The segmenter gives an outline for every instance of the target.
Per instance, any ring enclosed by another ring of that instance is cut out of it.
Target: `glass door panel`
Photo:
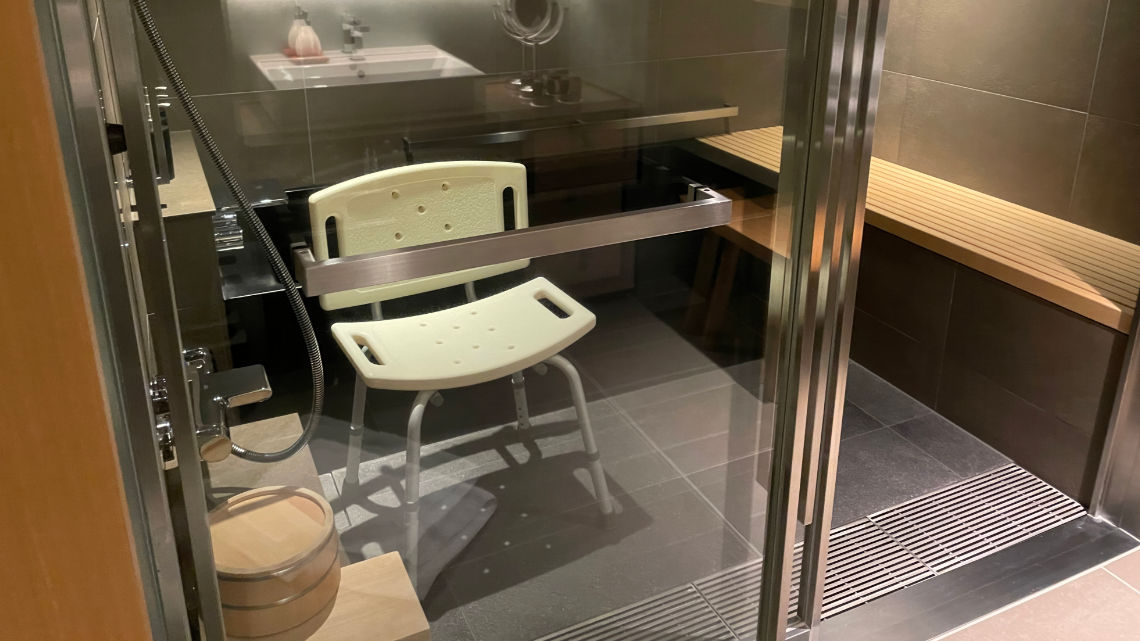
[[[825,19],[784,0],[699,3],[680,0],[325,3],[148,0],[153,24],[244,196],[236,197],[180,103],[155,103],[170,134],[156,145],[174,163],[158,192],[164,236],[164,240],[177,314],[175,349],[188,377],[194,448],[178,446],[178,466],[202,464],[205,505],[216,509],[241,491],[281,485],[306,489],[329,503],[339,539],[343,594],[379,571],[381,556],[395,552],[406,565],[436,640],[527,640],[594,629],[668,631],[715,639],[757,633],[762,558],[766,545],[788,559],[767,587],[786,606],[805,425],[798,389],[803,311],[808,265],[824,247],[797,216],[810,185],[805,152],[816,66],[812,61]],[[139,31],[141,83],[158,96],[180,88]],[[216,601],[207,589],[200,607],[224,613],[233,635],[244,628],[224,588]],[[852,231],[841,224],[834,249],[845,264]],[[292,270],[286,287],[271,267],[275,251]],[[243,199],[266,231],[242,219]],[[323,367],[314,386],[313,355]]]

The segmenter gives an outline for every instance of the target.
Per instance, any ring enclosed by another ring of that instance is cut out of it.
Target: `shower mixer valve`
[[[195,409],[196,433],[200,458],[208,462],[216,462],[228,457],[231,452],[230,430],[227,421],[227,414],[230,409],[262,401],[270,397],[272,393],[264,367],[259,364],[215,372],[212,354],[205,348],[185,349],[183,353],[190,388],[192,405]]]

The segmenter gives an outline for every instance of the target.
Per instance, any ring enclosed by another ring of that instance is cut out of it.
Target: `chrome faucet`
[[[363,60],[363,56],[358,55],[359,50],[363,49],[363,34],[370,31],[370,27],[363,25],[358,18],[345,14],[342,26],[344,41],[342,47],[342,52],[350,55],[350,60]]]

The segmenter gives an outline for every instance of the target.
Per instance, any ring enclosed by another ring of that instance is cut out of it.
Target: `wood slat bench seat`
[[[1140,284],[1140,246],[877,158],[872,158],[866,204],[866,222],[932,251],[1121,332],[1128,333]],[[700,138],[701,143],[778,174],[782,141],[782,126]]]

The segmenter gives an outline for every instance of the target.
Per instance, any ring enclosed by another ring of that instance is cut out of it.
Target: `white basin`
[[[359,50],[354,56],[337,51],[326,51],[327,62],[298,64],[282,54],[251,55],[251,59],[268,81],[277,89],[316,88],[335,86],[356,85],[467,76],[484,75],[481,71],[464,61],[443,50],[431,45],[369,48]]]

